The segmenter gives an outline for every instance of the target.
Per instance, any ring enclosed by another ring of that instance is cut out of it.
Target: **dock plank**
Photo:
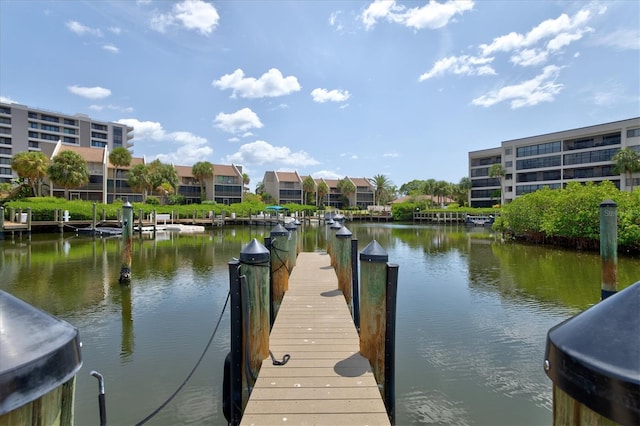
[[[273,366],[270,357],[264,360],[248,404],[245,408],[241,425],[298,424],[333,425],[337,424],[382,425],[390,424],[380,392],[368,360],[359,354],[359,338],[342,292],[338,290],[337,278],[327,253],[300,253],[289,280],[289,287],[284,297],[270,335],[270,349],[276,358],[281,359],[285,353],[292,357],[285,366]]]

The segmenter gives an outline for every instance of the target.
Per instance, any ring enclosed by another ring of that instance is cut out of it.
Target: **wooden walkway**
[[[270,348],[276,358],[281,359],[285,353],[292,356],[285,366],[273,366],[270,357],[263,361],[259,375],[242,419],[241,425],[291,424],[362,425],[390,425],[383,401],[368,360],[359,354],[359,338],[342,292],[338,290],[337,276],[326,253],[303,253],[298,254],[295,266],[289,279],[289,288],[285,295],[270,335]]]

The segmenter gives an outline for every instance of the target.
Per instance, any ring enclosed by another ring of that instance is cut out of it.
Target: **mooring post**
[[[384,398],[384,391],[385,379],[384,375],[385,355],[386,307],[386,290],[388,253],[374,240],[365,247],[360,254],[361,268],[361,306],[360,351],[362,355],[368,359],[371,364],[374,375]]]
[[[297,244],[296,247],[296,257],[303,249],[303,244],[302,231],[300,227],[301,226],[301,222],[299,221],[297,217],[296,218],[294,222],[296,226],[298,231],[296,237]]]
[[[127,201],[123,206],[123,217],[122,234],[123,246],[121,268],[119,282],[123,284],[130,283],[131,279],[132,248],[133,240],[132,236],[133,218],[133,206]]]
[[[553,425],[608,425],[613,424],[640,425],[640,319],[640,285],[639,281],[571,318],[551,328],[547,334],[544,364],[544,370],[553,383]]]
[[[138,225],[139,228],[138,229],[140,235],[142,235],[143,227],[143,223],[144,211],[141,207],[139,210]]]
[[[325,217],[325,230],[326,250],[327,254],[331,255],[332,249],[331,244],[332,242],[330,237],[331,235],[330,228],[334,223],[333,219],[329,218],[327,221]]]
[[[359,275],[358,270],[358,238],[352,238],[351,243],[351,261],[352,277],[353,315],[354,324],[358,333],[360,330],[360,305],[359,286],[358,279]]]
[[[269,276],[270,254],[268,250],[254,238],[251,242],[246,245],[240,252],[240,276],[242,301],[243,335],[245,357],[243,361],[244,382],[247,386],[247,392],[243,394],[243,407],[245,407],[261,366],[263,360],[269,356],[269,334],[270,330],[269,305]]]
[[[270,249],[271,257],[271,294],[273,313],[271,320],[272,324],[276,317],[285,292],[288,290],[289,267],[288,266],[288,232],[281,224],[277,224],[270,232],[270,237],[271,245]]]
[[[242,413],[242,349],[243,345],[242,332],[242,311],[240,275],[240,260],[233,260],[228,263],[229,277],[230,305],[230,351],[225,360],[225,366],[223,384],[223,410],[225,417],[229,424],[235,426],[240,424]]]
[[[607,199],[600,204],[600,250],[602,275],[601,284],[601,301],[616,293],[617,289],[617,205],[614,201]]]
[[[289,232],[289,241],[288,248],[289,252],[288,255],[289,269],[291,270],[296,265],[297,249],[297,241],[298,237],[297,232],[297,226],[292,222],[290,222],[285,225],[285,229]]]
[[[92,234],[96,234],[97,220],[97,207],[95,201],[92,206]]]
[[[329,234],[328,241],[331,241],[330,246],[331,244],[331,251],[330,256],[331,266],[336,267],[336,234],[339,229],[342,228],[342,224],[338,221],[334,221],[332,225],[330,226],[330,230]]]
[[[3,240],[4,238],[4,224],[5,216],[4,218],[5,211],[4,207],[0,207],[0,240]]]
[[[342,291],[348,306],[352,311],[352,302],[351,281],[352,277],[351,264],[351,240],[352,232],[343,226],[336,233],[335,247],[336,267],[336,273],[338,280],[338,288]]]
[[[383,397],[387,411],[388,416],[392,425],[395,424],[395,349],[397,290],[398,275],[399,265],[388,263],[386,270],[387,274],[385,294],[386,310],[385,337],[384,376],[384,393]]]

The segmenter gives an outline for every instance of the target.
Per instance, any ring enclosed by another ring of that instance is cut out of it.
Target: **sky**
[[[640,116],[640,2],[633,0],[593,2],[585,1],[269,1],[135,0],[121,1],[26,1],[0,0],[0,100],[67,114],[83,113],[99,121],[118,121],[134,127],[133,156],[188,166],[200,161],[241,165],[250,178],[252,190],[268,171],[298,171],[299,175],[329,178],[386,176],[397,187],[412,180],[436,179],[456,183],[468,174],[468,152],[497,147],[505,141]]]

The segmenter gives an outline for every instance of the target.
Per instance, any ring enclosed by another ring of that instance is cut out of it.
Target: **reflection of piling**
[[[617,283],[617,204],[613,201],[609,199],[604,201],[600,205],[600,250],[602,274],[601,287],[601,301],[616,293]]]
[[[289,230],[288,259],[289,270],[291,270],[295,267],[296,263],[297,251],[297,242],[298,238],[297,227],[293,222],[290,222],[285,225],[285,229]]]
[[[613,424],[640,425],[640,314],[640,281],[629,287],[591,307],[583,312],[551,328],[547,334],[544,367],[546,373],[553,383],[553,425],[606,425]]]
[[[288,288],[289,269],[288,268],[288,254],[289,246],[288,237],[289,233],[282,225],[278,224],[271,230],[270,234],[271,272],[271,297],[273,313],[271,321],[274,321],[285,293]]]
[[[132,236],[133,222],[133,207],[128,201],[123,207],[123,219],[122,234],[123,246],[121,268],[119,282],[125,284],[131,282],[131,270],[132,248],[133,240]]]
[[[269,306],[269,273],[270,255],[268,250],[254,238],[250,243],[243,248],[240,253],[240,272],[243,332],[243,381],[246,385],[246,392],[243,392],[243,407],[245,406],[260,369],[262,362],[269,354],[269,335],[270,329]]]
[[[351,240],[352,232],[345,227],[341,227],[336,233],[336,237],[334,246],[335,250],[336,265],[335,269],[338,280],[338,287],[343,293],[347,304],[351,309],[352,293],[351,284],[352,280],[351,249]]]
[[[131,286],[120,286],[121,290],[121,310],[122,333],[121,340],[121,350],[120,357],[124,360],[130,358],[134,351],[134,343],[133,322],[132,311]]]
[[[360,352],[371,364],[373,372],[382,394],[391,423],[395,421],[395,381],[393,376],[395,368],[395,317],[398,271],[398,266],[394,264],[387,264],[389,254],[374,240],[360,252],[361,267],[360,332]]]

